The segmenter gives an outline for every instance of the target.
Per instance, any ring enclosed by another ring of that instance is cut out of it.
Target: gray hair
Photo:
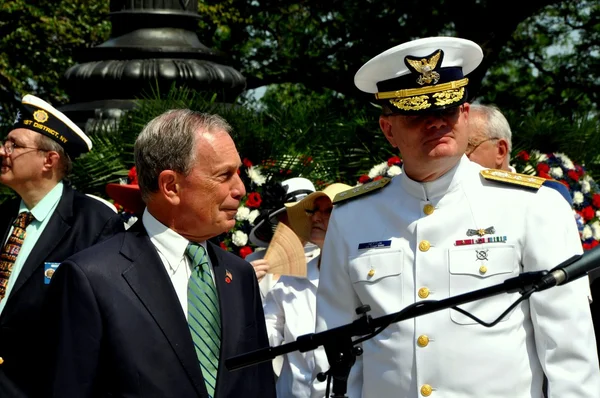
[[[195,152],[196,134],[198,130],[203,130],[208,133],[225,132],[230,135],[233,128],[221,117],[214,114],[201,113],[186,109],[177,109],[168,111],[155,118],[147,124],[137,138],[134,147],[134,156],[138,180],[143,200],[147,201],[151,193],[158,191],[158,177],[162,171],[169,170],[188,175],[196,159]]]
[[[483,123],[481,132],[490,139],[505,139],[508,146],[508,153],[510,153],[512,149],[512,134],[510,126],[507,120],[497,106],[493,105],[471,104],[470,113],[477,112],[481,115]]]
[[[35,138],[35,142],[38,148],[45,151],[53,151],[58,153],[59,157],[59,172],[61,179],[66,179],[72,170],[72,161],[70,157],[66,152],[63,146],[56,141],[42,134],[37,134],[37,137]]]

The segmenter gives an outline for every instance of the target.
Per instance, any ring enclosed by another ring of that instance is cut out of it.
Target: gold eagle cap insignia
[[[438,50],[432,55],[428,58],[414,59],[410,59],[406,56],[406,61],[416,72],[421,74],[416,81],[419,85],[430,84],[437,84],[440,78],[440,74],[434,70],[436,67],[442,55],[442,50]]]

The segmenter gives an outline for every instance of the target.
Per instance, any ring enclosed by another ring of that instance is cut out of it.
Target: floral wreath
[[[538,151],[534,150],[529,153],[525,151],[519,152],[512,162],[516,172],[530,175],[534,175],[548,179],[554,179],[564,184],[568,189],[573,200],[573,210],[584,250],[589,250],[600,244],[600,188],[593,178],[587,174],[583,166],[573,163],[566,155],[559,153],[542,154]],[[402,160],[395,155],[387,161],[373,166],[368,173],[360,176],[358,180],[358,186],[387,177],[393,177],[402,173]]]
[[[600,188],[593,178],[587,174],[584,167],[575,163],[564,154],[560,153],[553,153],[543,154],[538,151],[534,150],[529,153],[525,151],[519,152],[513,160],[516,171],[525,174],[534,175],[548,179],[554,179],[567,186],[573,201],[573,209],[584,251],[589,250],[600,244]]]

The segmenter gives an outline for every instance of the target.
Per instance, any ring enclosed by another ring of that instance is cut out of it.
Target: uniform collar
[[[21,200],[19,208],[19,213],[24,212],[30,211],[34,217],[36,221],[43,222],[45,218],[49,216],[55,208],[61,197],[63,192],[63,182],[59,181],[56,186],[49,191],[32,209],[28,209],[23,200]]]
[[[471,162],[464,154],[457,164],[445,174],[436,180],[428,182],[420,182],[410,179],[404,172],[399,176],[402,188],[409,194],[420,200],[430,200],[442,196],[448,192],[452,191],[457,188],[461,180],[460,176],[468,167]]]

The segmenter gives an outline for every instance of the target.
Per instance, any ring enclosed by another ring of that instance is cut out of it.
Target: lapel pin
[[[228,270],[226,270],[225,275],[225,282],[229,284],[230,282],[231,284],[232,279],[232,275],[230,271]]]

